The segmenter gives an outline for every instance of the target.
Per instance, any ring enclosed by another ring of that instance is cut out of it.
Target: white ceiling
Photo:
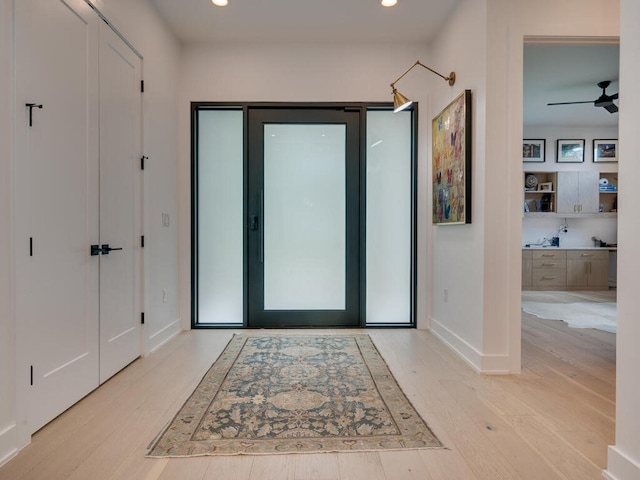
[[[602,92],[597,83],[606,80],[613,81],[605,92],[610,95],[618,92],[619,64],[619,45],[524,45],[524,124],[528,126],[541,125],[564,126],[599,126],[612,127],[618,125],[618,113],[611,114],[603,108],[595,107],[591,104],[547,106],[547,103],[596,100]],[[618,100],[613,102],[620,105]]]
[[[396,6],[388,8],[382,7],[379,0],[229,0],[227,7],[216,7],[208,0],[151,0],[176,36],[184,43],[244,42],[359,42],[428,43],[461,0],[399,0]]]
[[[181,43],[290,42],[301,43],[319,42],[342,43],[429,43],[461,0],[399,0],[396,6],[389,8],[382,7],[379,0],[230,0],[227,7],[216,7],[208,0],[151,0]],[[606,92],[610,94],[618,92],[618,45],[552,45],[537,44],[524,46],[524,125],[617,126],[618,116],[589,104],[556,106],[546,106],[550,102],[594,100],[602,93],[596,84],[603,80],[613,80]]]

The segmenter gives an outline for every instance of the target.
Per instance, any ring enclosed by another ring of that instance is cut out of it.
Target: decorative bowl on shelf
[[[530,174],[526,176],[525,181],[525,188],[528,190],[535,190],[538,184],[538,180],[536,176],[532,174]]]

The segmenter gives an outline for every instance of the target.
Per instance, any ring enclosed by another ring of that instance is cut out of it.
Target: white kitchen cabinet
[[[595,214],[599,213],[599,173],[594,171],[559,171],[557,174],[557,203],[556,212],[560,214]]]

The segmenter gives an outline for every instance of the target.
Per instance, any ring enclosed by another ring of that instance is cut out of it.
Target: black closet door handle
[[[107,255],[110,253],[108,252],[122,250],[124,249],[122,247],[118,247],[114,248],[109,247],[109,244],[103,244],[101,247],[101,252],[103,255]]]

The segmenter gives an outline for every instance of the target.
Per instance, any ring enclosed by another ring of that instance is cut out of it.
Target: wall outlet
[[[167,289],[165,288],[163,288],[162,291],[162,301],[163,303],[167,303],[168,299]]]
[[[168,213],[162,213],[162,226],[165,227],[169,227],[170,225],[170,217]]]
[[[446,304],[447,304],[449,295],[448,290],[446,287],[443,291],[443,299]]]

